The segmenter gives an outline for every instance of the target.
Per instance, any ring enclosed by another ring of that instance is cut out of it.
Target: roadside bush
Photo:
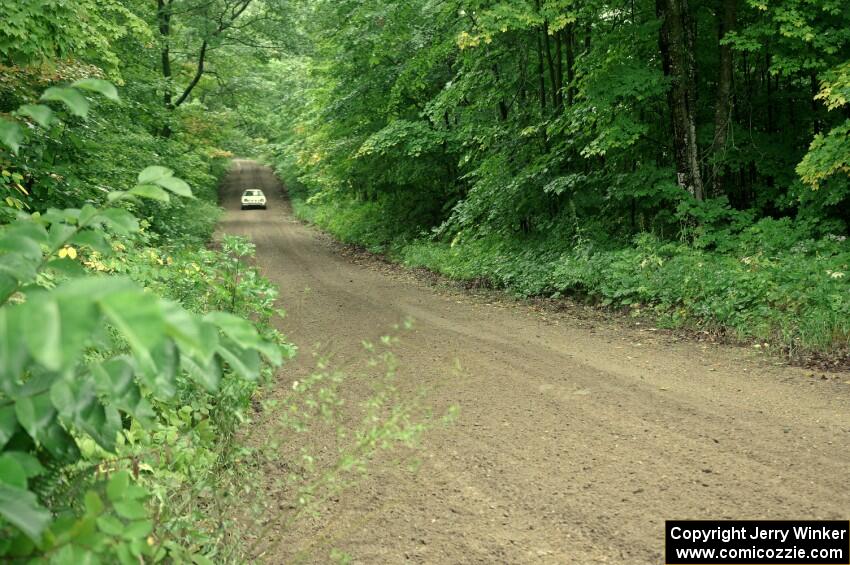
[[[765,341],[780,345],[792,353],[819,352],[845,352],[850,344],[850,244],[842,237],[829,235],[816,239],[812,227],[785,219],[763,219],[751,225],[747,216],[734,225],[717,219],[718,228],[711,228],[712,219],[737,214],[721,205],[715,212],[700,211],[706,224],[692,233],[692,243],[664,242],[649,234],[637,235],[629,246],[608,249],[580,237],[567,242],[557,237],[508,237],[462,233],[451,244],[427,238],[393,237],[394,217],[377,213],[373,207],[352,201],[338,202],[321,200],[317,203],[299,201],[295,212],[345,241],[387,251],[392,257],[410,267],[424,267],[458,280],[482,279],[518,295],[574,296],[607,306],[654,314],[663,325],[691,327],[725,333],[737,339]]]
[[[0,556],[6,559],[49,560],[56,563],[170,561],[204,563],[222,550],[230,513],[216,506],[216,487],[229,477],[233,434],[243,422],[261,375],[294,352],[269,325],[275,290],[243,262],[254,250],[247,242],[226,238],[219,253],[187,245],[204,234],[183,232],[183,239],[168,240],[169,248],[155,246],[162,234],[151,231],[132,213],[153,202],[166,207],[177,197],[192,198],[191,188],[170,169],[158,165],[145,168],[133,182],[104,186],[102,198],[85,200],[77,207],[49,208],[31,213],[18,209],[12,222],[0,227]],[[118,99],[113,85],[101,80],[84,80],[52,91],[51,98],[82,118],[88,113],[85,90]],[[25,139],[21,120],[0,119],[1,141],[15,154]],[[54,111],[43,103],[20,110],[19,115],[34,116],[45,131],[52,127]],[[191,298],[181,285],[189,278],[194,286]],[[19,183],[24,175],[7,176]]]

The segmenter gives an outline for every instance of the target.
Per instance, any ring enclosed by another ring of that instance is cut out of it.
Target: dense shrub
[[[793,350],[827,352],[846,349],[850,342],[850,244],[842,237],[829,235],[815,240],[808,231],[787,220],[766,219],[735,231],[702,229],[692,243],[666,242],[648,234],[639,235],[629,244],[611,250],[581,237],[566,241],[557,236],[508,239],[498,235],[456,237],[450,244],[429,238],[410,239],[373,203],[365,204],[354,201],[321,201],[310,204],[296,199],[296,212],[346,241],[386,251],[409,267],[424,267],[458,280],[482,279],[519,295],[578,296],[603,305],[653,313],[663,324],[692,326],[727,332],[737,338],[771,341]]]

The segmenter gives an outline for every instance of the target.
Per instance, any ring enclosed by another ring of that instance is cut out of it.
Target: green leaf
[[[164,177],[156,181],[157,184],[177,195],[185,197],[192,197],[192,193],[191,189],[187,183],[181,179],[171,176],[167,177]]]
[[[210,392],[217,392],[221,377],[221,366],[217,357],[213,357],[205,364],[201,364],[198,360],[185,356],[181,358],[181,365],[183,369],[187,371],[192,378],[206,388]]]
[[[119,101],[119,96],[116,87],[110,82],[105,80],[92,78],[77,80],[71,86],[73,87],[99,93],[105,97],[116,102]]]
[[[127,234],[135,232],[139,230],[138,220],[128,211],[121,208],[109,208],[98,213],[98,219],[102,220],[104,224],[120,234]]]
[[[40,370],[36,366],[27,379],[22,382],[15,392],[14,397],[24,397],[37,395],[48,391],[57,377],[56,373]]]
[[[48,394],[41,394],[19,398],[15,401],[15,411],[20,424],[34,440],[38,441],[44,438],[49,429],[54,422],[56,413]]]
[[[53,384],[50,390],[51,401],[61,417],[67,422],[75,424],[81,420],[86,412],[92,408],[96,401],[95,392],[93,382],[76,378],[72,379],[57,379]]]
[[[51,565],[100,565],[101,561],[99,557],[89,549],[81,545],[64,545],[57,552],[53,554],[50,561]],[[84,539],[77,539],[78,543],[84,543]]]
[[[99,213],[99,209],[87,203],[80,210],[78,218],[78,222],[81,226],[87,223]]]
[[[18,424],[14,406],[8,405],[6,406],[0,407],[0,450],[4,449],[3,448],[14,435],[17,430]]]
[[[128,524],[122,535],[126,539],[138,539],[145,538],[153,531],[153,524],[151,520],[144,519],[135,521]]]
[[[102,233],[92,230],[83,230],[74,235],[70,241],[71,243],[88,247],[105,255],[111,254],[112,250]]]
[[[31,104],[21,106],[18,110],[18,113],[31,118],[43,128],[49,128],[52,120],[53,114],[52,110],[48,106],[39,104],[35,105]]]
[[[262,340],[259,335],[255,327],[248,321],[238,316],[229,313],[216,311],[208,313],[203,319],[214,324],[227,336],[243,348],[253,348],[260,344]]]
[[[27,348],[23,336],[23,324],[20,307],[0,308],[0,388],[6,395],[11,396],[16,388],[28,358]],[[2,430],[3,424],[2,410],[0,410],[0,448],[4,442]]]
[[[36,299],[29,301],[20,307],[25,312],[22,317],[25,321],[23,332],[32,356],[44,366],[52,370],[59,370],[63,364],[63,357],[61,345],[62,330],[60,309],[57,301],[49,296],[41,296]]]
[[[33,281],[36,278],[39,261],[24,256],[19,253],[8,253],[0,256],[0,273],[7,276],[10,280],[4,283],[4,287],[8,287],[7,290],[12,291],[19,284],[26,284]],[[14,283],[10,282],[14,279]]]
[[[112,536],[120,536],[124,530],[124,524],[114,516],[108,514],[99,517],[97,520],[97,525],[100,530],[105,533]]]
[[[116,441],[117,435],[121,432],[122,424],[120,414],[114,406],[105,406],[98,401],[88,410],[82,416],[79,425],[80,428],[87,433],[102,447],[106,450],[111,452],[115,450]]]
[[[50,512],[38,505],[37,496],[30,491],[0,483],[0,514],[7,520],[34,541],[38,541],[51,519]]]
[[[18,123],[0,118],[0,142],[10,148],[13,154],[17,155],[17,154],[23,141],[23,131]]]
[[[40,244],[46,244],[48,240],[48,235],[45,227],[35,222],[30,216],[27,215],[22,218],[9,225],[6,231],[6,235],[13,235],[23,236],[33,240]]]
[[[149,497],[149,492],[143,487],[135,483],[131,483],[126,492],[125,497],[127,499],[133,500],[137,500]]]
[[[4,251],[8,253],[17,253],[28,260],[33,261],[41,261],[42,257],[42,251],[38,242],[25,235],[15,233],[11,233],[0,238],[0,251]]]
[[[170,198],[167,192],[158,186],[149,184],[141,184],[143,185],[138,185],[129,191],[130,194],[144,198],[165,202],[169,202]]]
[[[202,321],[182,308],[179,304],[168,301],[163,306],[167,334],[180,346],[182,352],[198,357],[202,364],[208,363],[215,353],[219,338],[219,330],[211,323]]]
[[[64,296],[58,291],[52,295],[45,293],[30,298],[28,302],[22,305],[23,332],[32,356],[48,369],[56,371],[71,368],[81,354],[90,336],[99,322],[100,316],[95,306],[87,297],[73,296]]]
[[[111,476],[107,485],[107,495],[110,501],[114,503],[124,499],[130,483],[130,474],[125,470],[121,470]]]
[[[137,284],[127,277],[111,276],[92,276],[63,283],[55,292],[65,300],[96,301],[111,294],[131,291],[141,292]]]
[[[100,497],[95,491],[90,490],[85,493],[84,501],[86,509],[86,513],[91,516],[96,516],[101,514],[104,509],[104,504]]]
[[[122,501],[115,502],[113,506],[118,515],[128,520],[140,520],[148,517],[148,512],[143,504],[134,500],[120,500]]]
[[[18,461],[14,458],[6,454],[0,454],[0,484],[19,488],[23,489],[27,489],[27,473]]]
[[[39,438],[41,443],[50,453],[55,458],[62,462],[70,463],[75,461],[80,457],[80,453],[74,438],[68,434],[55,417],[52,422],[46,429],[41,431]]]
[[[99,301],[100,307],[108,319],[119,331],[129,344],[135,353],[144,357],[149,357],[149,352],[154,346],[163,341],[165,326],[159,300],[155,295],[138,290],[128,290],[128,291],[112,293],[103,297]]]
[[[64,244],[74,233],[76,229],[74,226],[63,223],[58,223],[58,222],[51,225],[48,231],[48,246],[53,249],[55,249]]]
[[[120,431],[121,423],[120,418],[114,407],[104,406],[96,397],[94,384],[91,377],[87,378],[78,376],[72,379],[59,379],[51,386],[50,395],[51,401],[62,419],[67,425],[72,425],[91,436],[100,446],[109,451],[114,450],[116,434]]]
[[[72,88],[62,87],[51,87],[46,90],[40,98],[44,101],[54,101],[61,102],[66,105],[72,114],[82,117],[86,117],[90,107],[88,100],[78,91]]]
[[[223,333],[242,348],[253,349],[262,352],[273,365],[281,365],[282,359],[280,349],[277,345],[264,340],[259,334],[254,326],[247,320],[226,312],[212,312],[206,315],[204,319],[218,326]]]
[[[104,395],[117,408],[132,415],[143,424],[149,422],[155,415],[149,403],[143,398],[135,381],[135,368],[126,358],[115,358],[106,362],[94,365],[92,371],[98,393]]]
[[[0,296],[9,296],[13,294],[18,285],[18,279],[4,269],[0,269]],[[1,376],[0,380],[2,380]]]
[[[88,272],[80,262],[66,257],[67,258],[59,258],[51,260],[46,264],[47,267],[55,271],[62,273],[71,277],[78,277],[86,275]]]
[[[243,349],[230,340],[225,339],[220,345],[217,352],[228,364],[232,370],[242,377],[248,380],[255,380],[259,377],[260,363],[259,353],[252,349]]]
[[[8,451],[3,454],[3,456],[13,458],[22,468],[27,478],[34,477],[43,474],[45,470],[37,458],[30,454],[20,451]]]
[[[151,366],[142,366],[141,374],[143,381],[156,397],[165,400],[172,398],[176,392],[176,386],[175,381],[180,360],[179,351],[172,340],[165,340],[150,352]]]
[[[173,175],[173,170],[160,166],[148,166],[138,174],[138,184],[158,184],[162,179],[174,176]]]

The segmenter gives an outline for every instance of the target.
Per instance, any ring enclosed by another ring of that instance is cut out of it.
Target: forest
[[[694,0],[616,3],[568,0],[547,2],[317,2],[304,23],[312,51],[280,65],[277,124],[256,134],[270,137],[280,172],[306,204],[302,213],[346,240],[391,253],[409,266],[423,266],[457,278],[477,280],[524,295],[579,296],[596,303],[659,315],[671,325],[690,325],[738,338],[770,341],[795,356],[846,350],[848,331],[848,147],[848,17],[846,2]]]
[[[256,245],[241,236],[214,234],[222,212],[217,191],[235,156],[267,163],[285,184],[295,215],[342,240],[401,264],[517,296],[579,301],[604,310],[763,348],[793,362],[846,369],[850,354],[850,6],[843,0],[347,0],[0,0],[0,559],[56,563],[241,562],[253,560],[228,505],[257,486],[244,478],[262,459],[240,440],[258,393],[298,349],[284,335],[279,290],[254,263]],[[373,419],[355,460],[384,444],[409,441],[421,427],[397,415]],[[323,417],[328,392],[317,384],[315,400],[293,400],[292,413]]]

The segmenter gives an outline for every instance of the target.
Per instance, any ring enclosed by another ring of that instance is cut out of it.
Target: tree
[[[234,31],[239,32],[251,24],[236,26],[237,22],[252,4],[253,0],[157,0],[157,20],[161,43],[161,69],[164,80],[164,104],[166,108],[173,109],[185,103],[204,75],[209,52],[226,40],[227,34]],[[190,51],[194,51],[193,65],[194,69],[185,87],[177,89],[176,99],[174,92],[174,78],[172,68],[172,45],[177,17],[184,19],[186,28],[183,32],[183,41]]]
[[[693,23],[693,18],[687,0],[656,0],[657,15],[662,21],[659,41],[664,73],[671,81],[668,97],[668,102],[672,123],[674,150],[678,184],[684,188],[697,200],[704,200],[704,189],[700,167],[700,157],[696,129],[696,111],[697,105],[695,75]]]

